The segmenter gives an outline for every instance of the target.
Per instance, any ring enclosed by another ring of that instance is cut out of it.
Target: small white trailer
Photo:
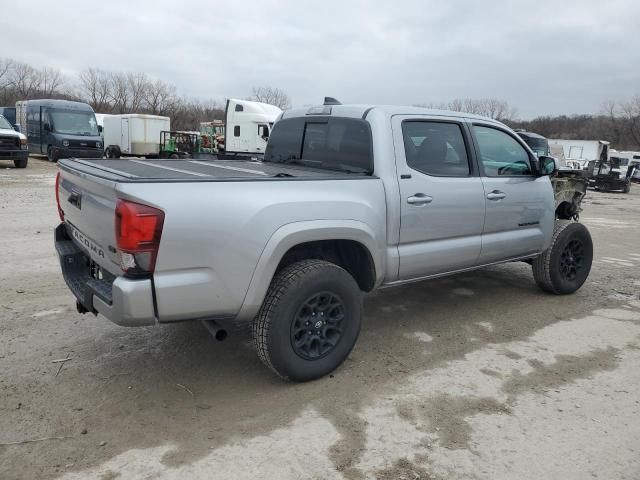
[[[117,158],[124,156],[157,157],[159,153],[161,131],[170,131],[170,117],[142,114],[122,114],[105,116],[103,130],[105,153],[106,158]]]

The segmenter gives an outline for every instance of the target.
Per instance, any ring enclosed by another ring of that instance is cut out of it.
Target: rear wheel
[[[322,377],[337,368],[349,355],[359,335],[362,312],[362,295],[353,277],[339,266],[322,260],[305,260],[285,267],[275,275],[261,308],[253,324],[254,341],[258,355],[265,365],[282,378],[300,382]]]
[[[539,287],[546,292],[557,294],[571,294],[580,288],[586,280],[590,272],[593,255],[593,246],[591,237],[586,227],[579,223],[567,221],[557,221],[550,247],[544,252],[533,260],[532,264],[534,277]]]
[[[14,159],[14,164],[15,168],[25,168],[27,167],[28,159],[16,159],[15,161]]]

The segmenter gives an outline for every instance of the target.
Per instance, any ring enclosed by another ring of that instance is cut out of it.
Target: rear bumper
[[[93,278],[91,261],[84,251],[73,242],[67,232],[66,227],[63,222],[55,229],[55,247],[58,254],[63,276],[67,285],[81,305],[91,313],[100,313],[116,324],[123,326],[137,326],[152,325],[156,323],[155,309],[153,303],[153,287],[151,279],[144,279],[134,280],[123,277],[113,277],[106,275],[99,279]]]
[[[27,150],[18,149],[14,150],[0,150],[0,159],[5,160],[23,160],[28,158],[29,153]]]

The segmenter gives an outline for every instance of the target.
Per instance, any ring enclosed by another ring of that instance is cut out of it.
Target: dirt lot
[[[234,327],[227,341],[216,344],[198,322],[127,330],[98,317],[76,314],[72,296],[61,279],[53,247],[52,230],[57,220],[53,188],[55,165],[32,159],[27,170],[0,167],[0,249],[3,253],[0,284],[0,479],[83,479],[146,478],[403,479],[640,479],[640,187],[635,184],[630,195],[589,192],[583,216],[595,240],[596,260],[589,281],[578,293],[567,297],[546,296],[536,288],[528,264],[514,264],[376,293],[366,299],[366,314],[360,339],[348,362],[332,376],[309,384],[283,384],[261,365],[253,351],[247,327]]]

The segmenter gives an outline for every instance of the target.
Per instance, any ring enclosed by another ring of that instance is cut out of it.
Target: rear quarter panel
[[[342,229],[341,234],[368,237],[370,246],[375,245],[375,250],[371,252],[381,275],[384,271],[386,240],[386,211],[384,187],[378,178],[339,180],[285,180],[271,181],[152,184],[122,184],[118,186],[119,196],[158,207],[166,212],[154,280],[160,322],[185,319],[185,311],[192,318],[219,317],[236,317],[240,311],[254,274],[267,245],[276,232],[287,226],[288,232],[278,243],[301,231],[314,230],[314,224],[323,224],[308,241],[335,238],[336,228]],[[274,249],[266,252],[268,268],[260,274],[274,270],[284,252]],[[271,276],[260,279],[261,288],[271,280]],[[250,317],[256,308],[243,310],[243,315]],[[336,222],[334,230],[330,228],[331,222]],[[349,227],[358,224],[364,227]]]

